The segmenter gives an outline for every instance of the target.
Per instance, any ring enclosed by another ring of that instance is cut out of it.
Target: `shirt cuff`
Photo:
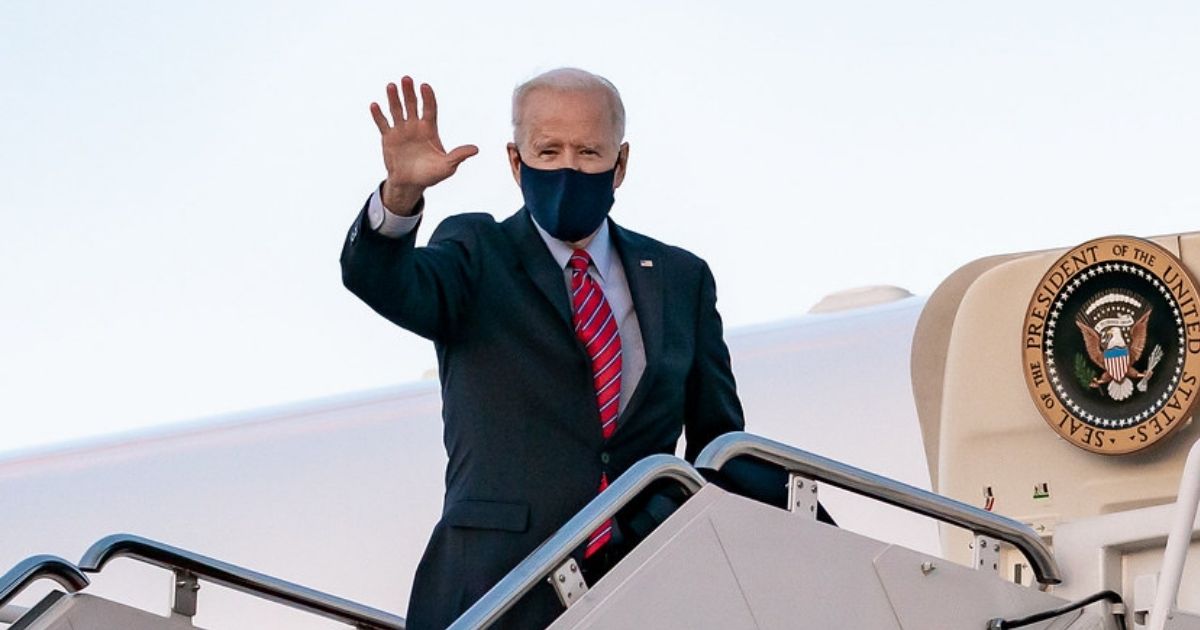
[[[393,213],[384,206],[381,197],[380,191],[376,189],[369,201],[367,209],[367,216],[370,227],[381,235],[391,238],[401,238],[412,232],[420,222],[423,214],[423,199],[417,203],[416,213],[411,216],[404,216]]]

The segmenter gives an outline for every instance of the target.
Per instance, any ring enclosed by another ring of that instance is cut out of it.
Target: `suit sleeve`
[[[426,247],[416,248],[416,229],[398,238],[385,236],[371,229],[365,204],[348,233],[340,258],[344,285],[374,310],[396,324],[428,339],[440,342],[450,334],[468,306],[474,274],[472,255],[475,233],[472,222],[461,217],[453,217],[441,223]]]
[[[688,383],[688,411],[686,431],[686,458],[692,462],[710,441],[726,432],[745,430],[743,411],[736,393],[728,350],[724,342],[721,321],[716,309],[715,282],[706,264],[703,269],[696,358]],[[708,480],[728,491],[782,508],[787,508],[787,471],[781,467],[748,457],[737,457],[725,463],[720,471],[702,470]],[[835,524],[819,504],[818,518],[824,522]]]
[[[686,447],[685,454],[688,461],[694,461],[703,448],[713,439],[727,432],[744,430],[743,409],[738,398],[728,350],[724,340],[722,323],[716,308],[716,295],[715,282],[708,266],[703,264],[697,316],[696,351],[687,381],[685,428]]]

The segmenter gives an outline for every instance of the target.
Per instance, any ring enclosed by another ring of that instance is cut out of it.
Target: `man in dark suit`
[[[458,215],[443,221],[424,248],[414,247],[425,189],[451,176],[478,149],[469,145],[445,152],[438,137],[436,96],[428,85],[420,85],[422,112],[410,77],[387,89],[390,120],[374,102],[370,110],[381,133],[387,177],[350,228],[341,257],[344,284],[382,316],[436,343],[443,399],[444,439],[448,455],[444,509],[417,571],[408,611],[409,629],[444,628],[616,477],[638,460],[654,453],[673,453],[683,433],[689,461],[713,438],[744,426],[718,312],[714,281],[706,264],[694,255],[618,226],[606,217],[627,169],[629,148],[623,141],[624,111],[617,91],[607,80],[577,69],[559,69],[537,77],[515,89],[513,103],[514,141],[507,146],[513,176],[525,197],[525,207],[500,223],[485,214]],[[501,621],[507,627],[542,627],[562,610],[550,588],[543,583]],[[585,567],[609,556],[620,543],[620,522],[598,529],[581,553]]]

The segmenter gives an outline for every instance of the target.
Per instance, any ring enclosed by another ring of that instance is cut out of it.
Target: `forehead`
[[[575,90],[558,90],[542,88],[533,90],[524,96],[521,113],[521,121],[525,137],[529,141],[549,140],[613,143],[615,138],[613,115],[608,95],[601,89]]]

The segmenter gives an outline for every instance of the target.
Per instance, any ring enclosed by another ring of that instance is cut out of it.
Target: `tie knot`
[[[580,249],[576,249],[568,261],[568,266],[576,271],[586,271],[588,267],[591,263],[591,259],[586,250]]]

